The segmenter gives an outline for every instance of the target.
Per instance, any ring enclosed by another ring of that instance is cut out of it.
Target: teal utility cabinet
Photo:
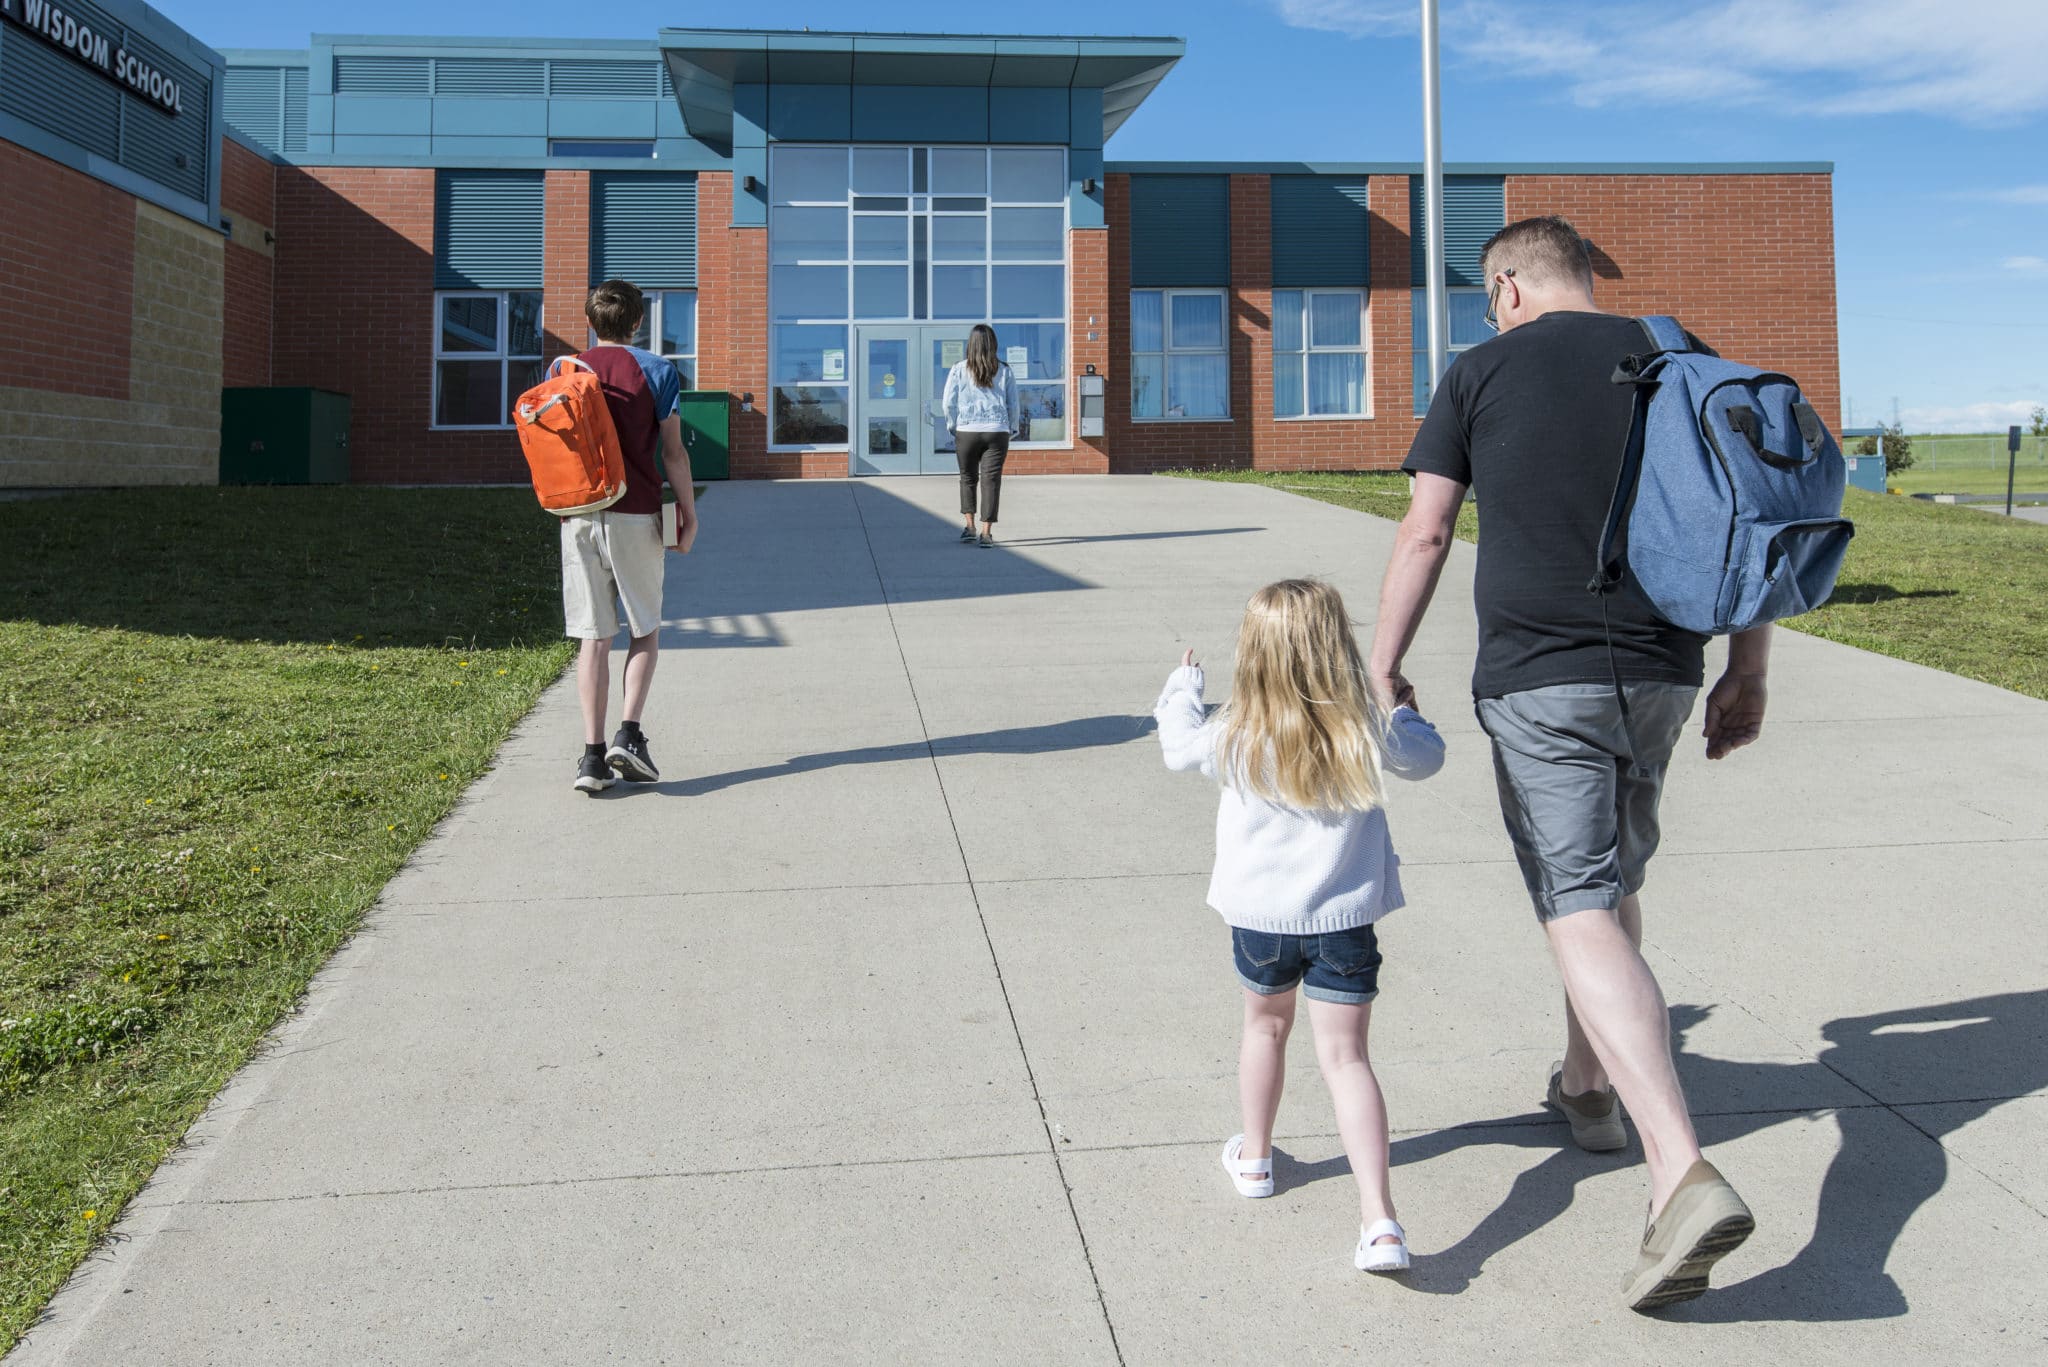
[[[279,485],[344,484],[350,481],[349,445],[350,398],[346,395],[318,389],[264,387],[223,389],[219,480],[222,485],[274,484]]]
[[[685,391],[680,397],[679,413],[685,447],[690,461],[693,479],[699,481],[728,479],[730,475],[729,448],[731,395],[725,391]]]

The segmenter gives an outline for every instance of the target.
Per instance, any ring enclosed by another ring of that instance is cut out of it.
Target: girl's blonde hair
[[[1381,804],[1384,788],[1380,752],[1387,725],[1387,709],[1370,682],[1339,593],[1317,579],[1290,579],[1263,587],[1249,600],[1237,647],[1233,697],[1222,711],[1217,752],[1219,772],[1240,791],[1280,805],[1305,810],[1369,810]]]

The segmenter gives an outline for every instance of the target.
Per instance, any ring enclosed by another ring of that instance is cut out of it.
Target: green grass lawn
[[[0,823],[0,1352],[7,1348],[324,961],[570,658],[561,637],[555,526],[524,490],[205,489],[136,491],[0,503]]]
[[[1930,493],[1985,494],[2004,495],[2007,489],[2007,468],[2002,458],[1995,467],[1945,465],[1931,469],[1920,465],[1889,475],[1886,482],[1904,494]],[[2024,456],[2015,466],[2013,488],[2017,494],[2048,494],[2048,463]]]
[[[1970,677],[2048,700],[2048,527],[1962,508],[1849,490],[1844,507],[1858,529],[1830,604],[1785,624],[1815,635]],[[1351,475],[1226,471],[1179,473],[1227,482],[1256,483],[1398,520],[1408,509],[1407,479],[1399,474]],[[1458,536],[1477,542],[1477,508],[1468,504],[1459,517]]]

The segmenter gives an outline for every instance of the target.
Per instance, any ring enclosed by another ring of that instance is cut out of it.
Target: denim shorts
[[[1374,928],[1369,924],[1350,929],[1311,935],[1282,934],[1231,928],[1236,973],[1245,988],[1262,995],[1277,995],[1299,987],[1312,1000],[1351,1005],[1367,1003],[1377,996],[1377,979],[1382,960]]]

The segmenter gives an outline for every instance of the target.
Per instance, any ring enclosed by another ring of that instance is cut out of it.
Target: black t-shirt
[[[1631,579],[1604,601],[1613,643],[1612,668],[1600,598],[1587,591],[1632,415],[1633,391],[1610,378],[1622,357],[1651,349],[1642,328],[1632,317],[1553,311],[1462,354],[1445,374],[1403,468],[1412,473],[1432,473],[1472,487],[1477,498],[1480,532],[1475,595],[1480,637],[1472,689],[1477,699],[1559,684],[1636,680],[1701,684],[1705,638],[1660,621]]]

